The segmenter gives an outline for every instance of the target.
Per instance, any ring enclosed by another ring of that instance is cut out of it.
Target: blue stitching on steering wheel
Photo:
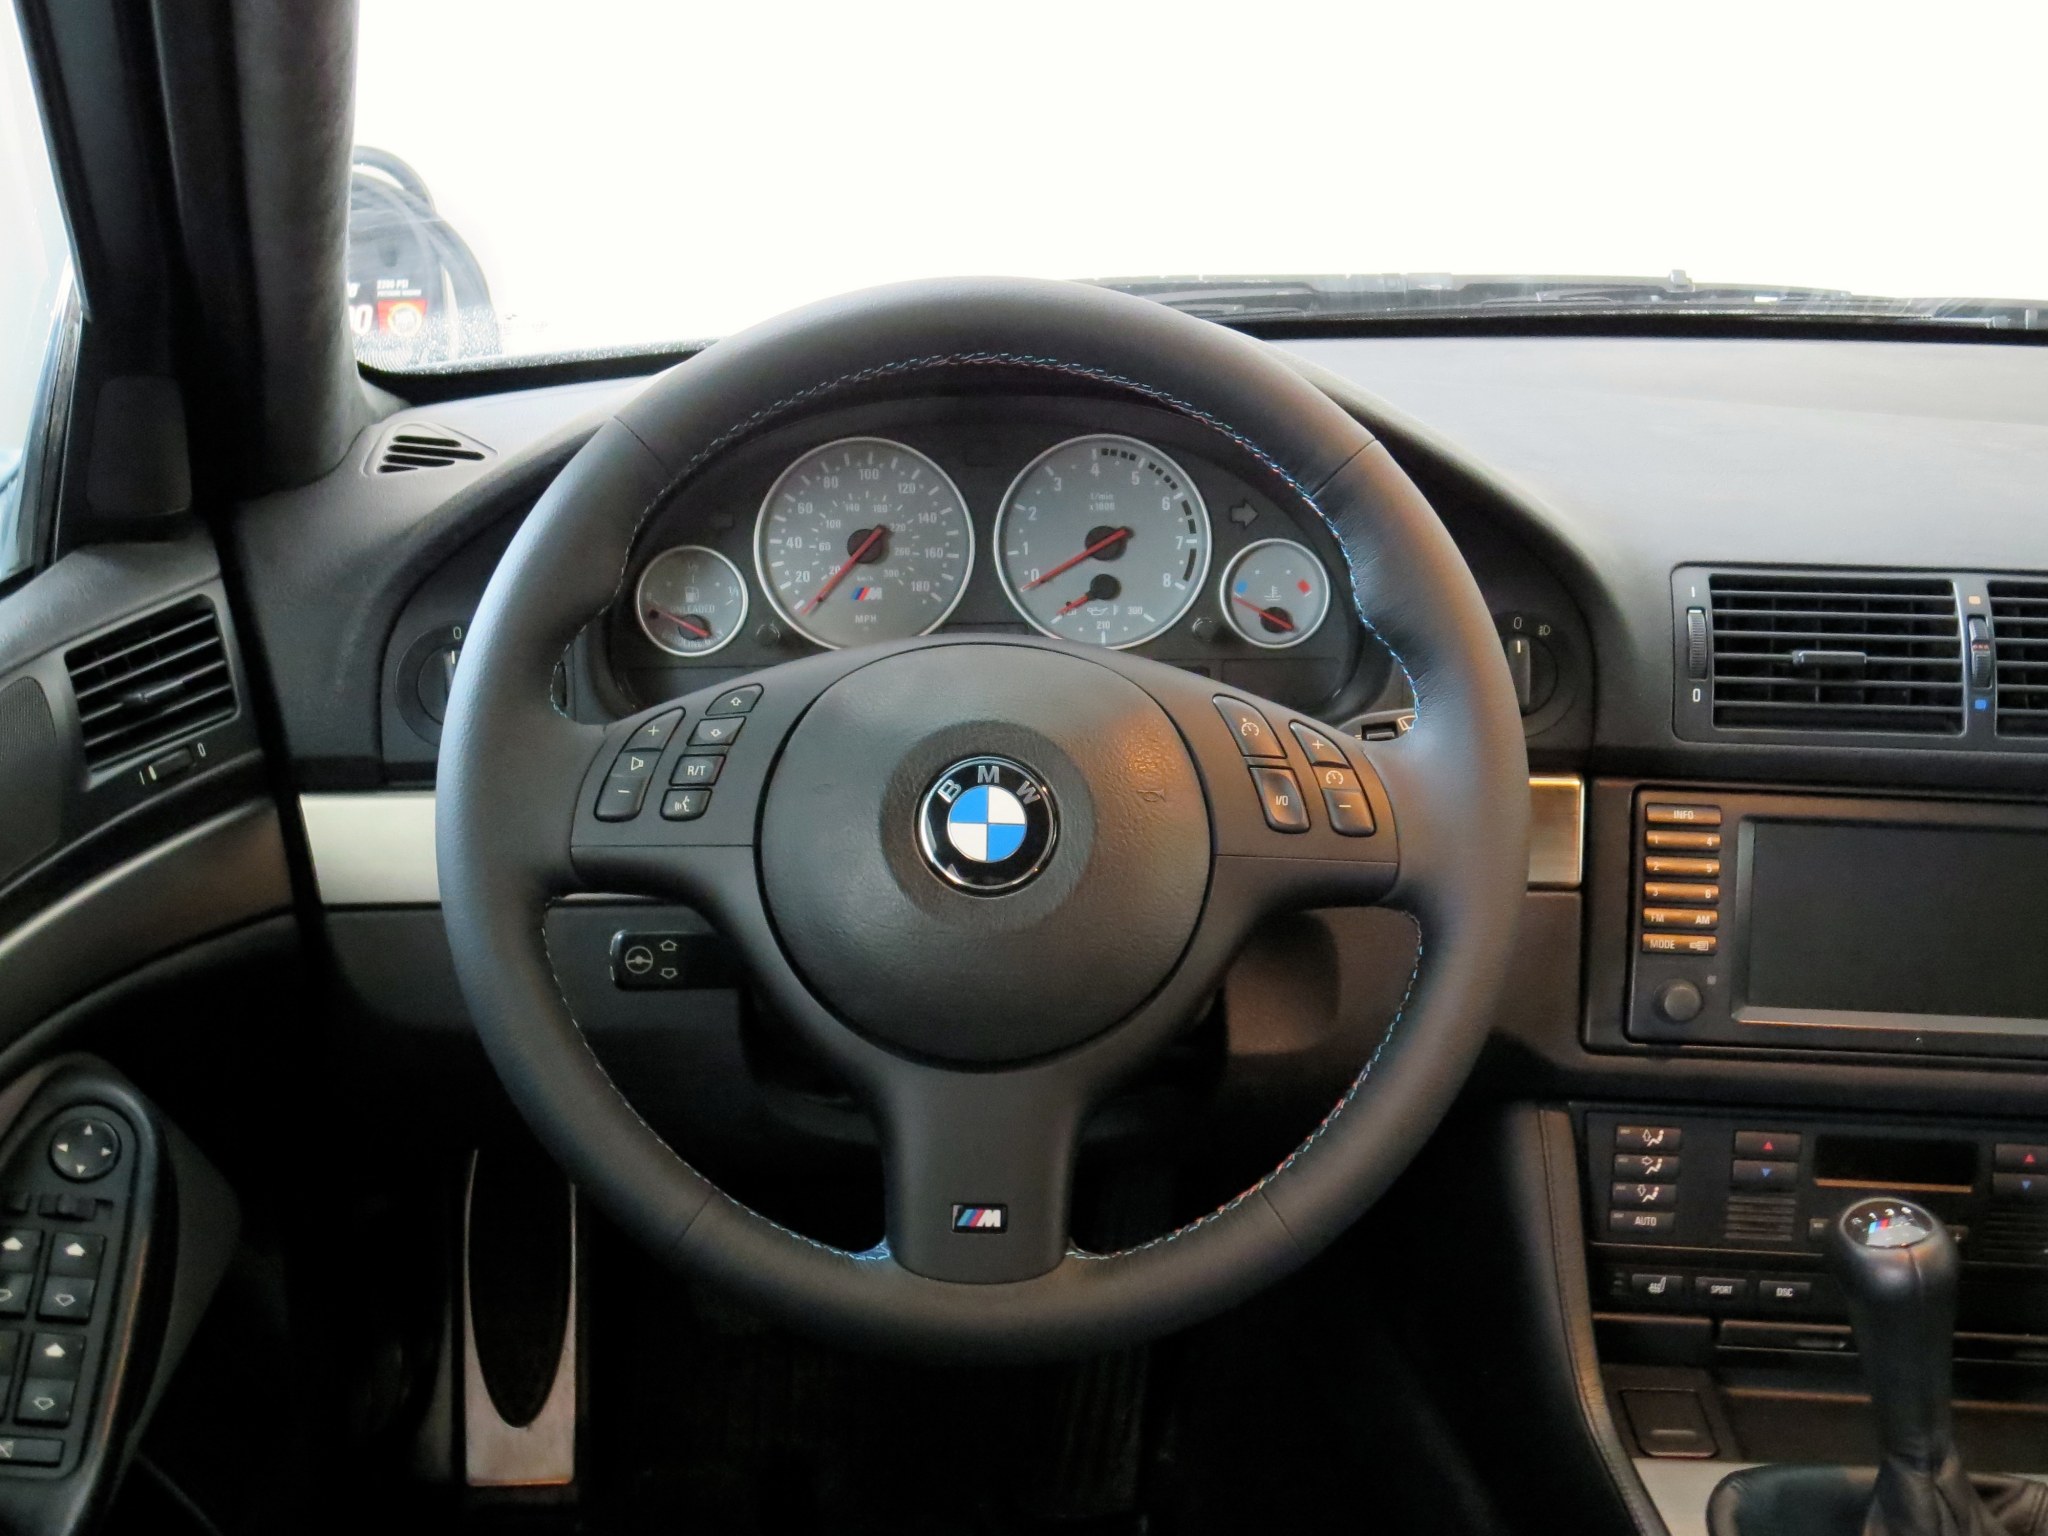
[[[1252,440],[1212,414],[1165,391],[1111,372],[1047,357],[999,352],[928,355],[877,365],[811,385],[749,414],[694,454],[662,488],[634,524],[616,585],[603,606],[580,626],[579,634],[612,608],[623,588],[637,542],[648,521],[705,463],[753,431],[793,409],[858,384],[938,369],[982,366],[1057,373],[1111,386],[1168,408],[1210,428],[1249,455],[1300,499],[1333,536],[1345,564],[1353,612],[1391,657],[1415,696],[1415,676],[1397,649],[1382,635],[1358,599],[1355,566],[1340,534],[1311,491]],[[1401,1023],[1419,977],[1424,951],[1421,923],[1412,914],[1404,913],[1416,930],[1416,957],[1398,1010],[1364,1068],[1314,1130],[1268,1174],[1208,1214],[1143,1243],[1104,1254],[1068,1247],[1068,1257],[1093,1262],[1117,1259],[1176,1241],[1218,1220],[1266,1188],[1317,1143],[1364,1088]],[[875,1247],[858,1253],[821,1242],[741,1203],[697,1170],[673,1148],[667,1149],[718,1197],[804,1245],[856,1262],[871,1263],[891,1257],[886,1238]],[[557,993],[580,1038],[584,1033],[556,976]],[[551,974],[554,966],[542,923],[542,941]],[[638,1113],[613,1082],[614,1091],[638,1119]],[[642,1119],[641,1123],[666,1148],[668,1143]]]

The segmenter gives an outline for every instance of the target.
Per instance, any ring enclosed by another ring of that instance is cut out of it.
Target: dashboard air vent
[[[1954,586],[1948,579],[1819,573],[1723,573],[1709,577],[1712,637],[1711,692],[1715,727],[1959,735],[1964,723],[1964,659]]]
[[[1987,583],[1996,660],[1996,729],[2001,735],[2048,736],[2048,579],[1993,579]]]
[[[374,472],[381,475],[445,468],[458,463],[482,461],[489,451],[473,440],[443,428],[424,423],[411,423],[392,432],[383,441],[372,465]]]
[[[235,690],[217,614],[209,598],[197,596],[145,616],[69,651],[65,658],[80,719],[86,763],[91,770],[185,736],[235,713]]]

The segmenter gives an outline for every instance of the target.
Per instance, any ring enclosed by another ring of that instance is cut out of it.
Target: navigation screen
[[[1748,870],[1746,1007],[2048,1020],[2048,833],[2005,829],[1903,827],[1755,820]]]

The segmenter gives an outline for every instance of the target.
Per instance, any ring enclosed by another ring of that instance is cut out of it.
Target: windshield
[[[714,338],[805,301],[878,282],[988,272],[1111,280],[1215,316],[1630,310],[1905,315],[1979,325],[2048,325],[2048,223],[2038,181],[2040,60],[2048,55],[2048,6],[1952,7],[1930,38],[1924,9],[1763,5],[1534,7],[1135,4],[728,6],[362,0],[348,306],[363,360],[389,367],[672,345]]]

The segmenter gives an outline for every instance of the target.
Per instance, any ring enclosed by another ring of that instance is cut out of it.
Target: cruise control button
[[[1721,849],[1721,834],[1717,832],[1653,828],[1645,832],[1645,845],[1650,848],[1713,851]]]
[[[60,1231],[53,1236],[48,1272],[52,1276],[79,1276],[94,1277],[98,1275],[106,1240],[103,1235]]]
[[[1659,804],[1645,807],[1646,820],[1651,826],[1672,825],[1716,827],[1722,825],[1722,813],[1718,807],[1707,806]]]
[[[744,718],[708,718],[698,721],[688,739],[691,746],[725,746],[737,739],[745,723]]]
[[[678,760],[671,775],[671,784],[709,786],[715,782],[725,760],[723,755],[688,755]]]
[[[661,815],[663,819],[673,821],[689,821],[702,816],[709,807],[712,792],[708,789],[692,788],[669,791],[662,802]]]
[[[83,1322],[90,1320],[97,1284],[96,1280],[73,1276],[55,1275],[46,1280],[39,1298],[37,1314],[41,1320]]]
[[[1366,836],[1374,834],[1376,828],[1369,801],[1361,789],[1324,789],[1323,796],[1327,817],[1333,830],[1344,836]]]
[[[1707,934],[1664,932],[1650,932],[1642,935],[1642,951],[1653,954],[1679,954],[1712,955],[1717,952],[1717,937]]]
[[[1643,922],[1650,927],[1673,928],[1714,928],[1718,922],[1718,911],[1711,909],[1647,907],[1643,910]]]
[[[120,1141],[112,1125],[102,1119],[83,1117],[61,1124],[53,1135],[50,1145],[50,1161],[59,1174],[72,1181],[87,1182],[100,1178],[113,1169],[119,1161]]]
[[[71,1419],[75,1382],[31,1377],[23,1383],[15,1417],[21,1423],[51,1426],[65,1426]]]
[[[1243,701],[1220,695],[1213,698],[1214,705],[1232,731],[1240,751],[1248,758],[1284,759],[1285,753],[1270,724],[1259,711]]]
[[[600,791],[594,815],[601,821],[621,821],[631,819],[639,813],[643,804],[650,777],[613,774],[607,778]]]
[[[1310,763],[1318,767],[1347,767],[1347,761],[1341,749],[1325,734],[1297,720],[1290,723],[1290,730]]]
[[[750,684],[732,690],[721,696],[711,707],[711,714],[722,716],[744,715],[749,712],[762,694],[762,685]]]
[[[1290,770],[1282,768],[1254,767],[1251,772],[1261,798],[1261,804],[1267,824],[1276,831],[1294,833],[1308,831],[1310,822],[1298,783]]]
[[[667,745],[674,731],[683,718],[683,710],[672,710],[653,717],[634,732],[627,744],[629,749],[658,755]]]
[[[28,1466],[56,1466],[62,1461],[63,1443],[60,1439],[19,1436],[0,1436],[0,1462]]]
[[[1360,786],[1357,776],[1346,767],[1333,767],[1325,766],[1314,769],[1311,776],[1317,787],[1326,790],[1358,790]]]

